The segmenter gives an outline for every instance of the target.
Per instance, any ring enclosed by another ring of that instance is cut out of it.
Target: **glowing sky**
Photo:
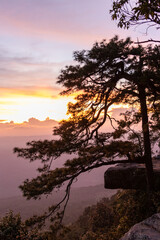
[[[61,68],[68,64],[72,63],[72,53],[76,50],[89,49],[95,41],[100,41],[105,38],[108,40],[117,34],[122,38],[130,36],[135,40],[141,40],[146,39],[143,29],[131,29],[129,30],[117,29],[115,22],[111,21],[109,10],[111,7],[111,0],[31,0],[0,0],[0,120],[6,120],[2,122],[8,122],[13,121],[17,123],[21,123],[31,118],[36,118],[43,121],[48,117],[57,121],[66,117],[67,102],[72,99],[63,98],[57,95],[61,91],[61,86],[56,85],[56,80]],[[150,30],[147,38],[153,37],[158,38],[158,31]]]

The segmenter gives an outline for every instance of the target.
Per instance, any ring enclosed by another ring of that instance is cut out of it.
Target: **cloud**
[[[29,118],[28,121],[24,121],[23,123],[16,123],[12,121],[10,122],[5,122],[4,120],[0,120],[0,136],[31,136],[48,135],[52,135],[53,129],[53,127],[58,125],[58,121],[51,119],[49,117],[42,121],[32,117],[33,118]],[[118,119],[120,113],[124,112],[129,109],[125,108],[117,108],[112,110],[111,111],[112,117]],[[109,132],[113,130],[110,124],[109,120],[107,120],[107,121],[104,126],[103,125],[102,131],[109,131]]]
[[[45,87],[29,86],[23,87],[13,88],[12,87],[4,88],[0,87],[1,96],[0,97],[0,113],[1,119],[6,119],[8,122],[13,120],[18,123],[25,121],[32,117],[42,120],[48,117],[52,118],[59,121],[60,120],[67,118],[66,114],[67,110],[67,104],[69,101],[73,101],[74,96],[59,96],[61,89],[56,87]]]
[[[110,116],[116,119],[120,119],[121,118],[120,115],[121,114],[126,112],[127,111],[133,110],[130,108],[124,107],[120,107],[116,106],[118,107],[112,109],[112,111],[111,109],[109,113],[112,115]]]
[[[20,87],[0,87],[1,97],[0,96],[1,102],[0,100],[0,105],[3,104],[11,104],[14,99],[22,97],[43,98],[52,98],[56,99],[59,98],[59,94],[61,90],[59,87],[47,87],[29,86],[24,86]],[[7,99],[10,99],[10,101],[7,101]],[[12,98],[12,102],[11,100]]]
[[[27,121],[22,124],[25,124],[27,126],[34,126],[39,127],[37,126],[43,127],[48,126],[46,127],[50,126],[57,125],[57,121],[54,120],[49,118],[48,116],[46,119],[47,120],[41,121],[35,118],[30,118],[28,121],[27,123]]]
[[[57,63],[39,62],[35,61],[35,59],[31,57],[20,57],[8,56],[9,54],[5,53],[0,48],[0,86],[6,87],[8,86],[12,87],[29,86],[33,86],[35,85],[41,87],[57,85],[56,84],[57,77],[61,69],[64,67],[65,63]]]
[[[22,123],[14,123],[13,121],[9,122],[4,122],[4,120],[0,120],[0,135],[1,137],[6,136],[33,136],[48,135],[52,135],[52,133],[53,127],[58,125],[58,122],[52,119],[48,118],[45,119],[47,120],[41,121],[35,118],[30,118],[29,120]]]

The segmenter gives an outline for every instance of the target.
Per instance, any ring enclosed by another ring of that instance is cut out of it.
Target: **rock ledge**
[[[105,187],[105,188],[112,189],[139,189],[143,190],[146,189],[146,174],[145,166],[144,164],[128,163],[121,163],[123,164],[118,164],[114,167],[112,167],[108,168],[104,175]],[[153,164],[155,183],[155,188],[156,190],[160,190],[160,161],[154,161]]]

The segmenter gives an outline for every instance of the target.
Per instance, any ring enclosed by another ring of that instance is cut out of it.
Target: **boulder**
[[[143,190],[146,189],[146,171],[145,166],[144,164],[128,163],[124,163],[120,164],[117,164],[116,166],[108,168],[104,175],[105,188],[112,189],[139,189]],[[154,174],[155,184],[155,188],[156,190],[160,190],[160,161],[158,161],[154,160],[153,164]]]
[[[158,213],[159,214],[155,214],[149,218],[148,218],[141,222],[133,226],[120,240],[160,240],[160,214]]]

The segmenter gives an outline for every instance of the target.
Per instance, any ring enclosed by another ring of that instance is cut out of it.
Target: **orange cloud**
[[[4,120],[0,120],[0,135],[1,137],[6,136],[33,136],[52,135],[52,133],[53,127],[58,125],[58,122],[52,119],[46,118],[46,120],[42,121],[39,120],[35,118],[30,118],[29,120],[22,123],[15,123],[12,121],[8,123],[7,121],[5,124]]]
[[[22,87],[0,87],[0,91],[1,93],[0,100],[1,98],[0,104],[5,102],[5,98],[17,98],[23,96],[33,97],[48,98],[58,98],[60,92],[60,88],[58,87],[47,87],[29,86],[24,86]]]

